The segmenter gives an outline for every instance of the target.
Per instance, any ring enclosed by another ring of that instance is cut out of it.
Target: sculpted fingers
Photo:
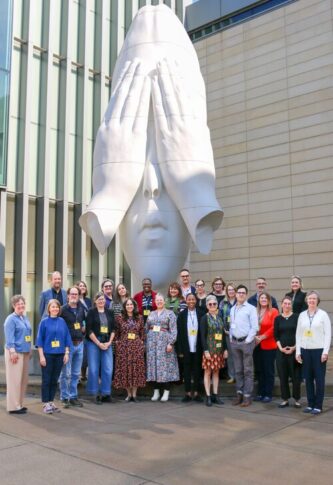
[[[162,99],[162,95],[158,81],[157,75],[153,77],[151,83],[152,88],[153,108],[155,120],[156,128],[164,132],[168,131],[168,125],[166,115],[164,108]]]
[[[119,121],[121,117],[124,107],[126,99],[128,96],[130,88],[132,84],[134,75],[140,60],[135,59],[129,63],[127,69],[124,73],[122,80],[118,83],[118,87],[112,95],[105,118],[107,121],[113,119]]]
[[[139,95],[136,112],[135,119],[134,117],[133,132],[135,134],[144,134],[146,135],[148,120],[150,102],[151,88],[151,82],[148,77],[144,77],[142,81],[140,94]]]
[[[172,82],[170,73],[168,65],[166,60],[163,60],[159,62],[158,61],[157,66],[158,80],[162,97],[162,101],[166,117],[168,118],[169,125],[170,125],[172,116],[179,116],[180,113],[178,104],[173,83]]]

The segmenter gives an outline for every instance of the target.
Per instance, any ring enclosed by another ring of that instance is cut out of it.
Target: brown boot
[[[247,407],[251,405],[252,403],[251,397],[245,397],[243,401],[240,405],[242,407]]]
[[[237,393],[237,397],[232,401],[232,405],[237,406],[235,405],[240,405],[243,401],[243,394],[239,393]]]

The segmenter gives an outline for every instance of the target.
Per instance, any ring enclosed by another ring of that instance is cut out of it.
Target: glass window
[[[68,206],[68,233],[67,256],[67,282],[68,286],[73,285],[74,281],[73,282],[74,276],[74,206]]]
[[[55,269],[55,220],[56,212],[55,203],[51,201],[49,208],[49,230],[48,239],[49,237],[48,246],[48,273],[51,274]]]
[[[7,136],[8,114],[9,87],[9,73],[6,72],[0,69],[0,185],[6,185],[6,170]]]
[[[10,70],[10,63],[11,41],[12,14],[12,0],[1,0],[0,5],[0,67],[6,70]]]

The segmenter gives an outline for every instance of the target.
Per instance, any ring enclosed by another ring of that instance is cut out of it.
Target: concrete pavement
[[[332,483],[333,459],[333,398],[325,399],[325,411],[321,416],[311,417],[294,408],[277,409],[278,399],[269,404],[256,403],[248,408],[233,407],[229,398],[224,406],[208,408],[204,404],[194,403],[184,404],[179,400],[173,400],[166,403],[153,403],[148,400],[137,404],[117,400],[113,403],[100,406],[86,400],[82,409],[72,408],[50,416],[41,414],[41,402],[32,396],[25,401],[30,410],[26,416],[8,415],[5,410],[5,398],[3,394],[0,398],[0,443],[1,483],[5,485],[76,484],[84,485],[115,484],[227,484],[275,484],[280,483],[310,485],[315,481],[323,485]]]

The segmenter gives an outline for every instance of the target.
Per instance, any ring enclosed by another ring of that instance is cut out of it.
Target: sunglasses
[[[217,303],[208,303],[207,307],[208,306],[217,306]]]

